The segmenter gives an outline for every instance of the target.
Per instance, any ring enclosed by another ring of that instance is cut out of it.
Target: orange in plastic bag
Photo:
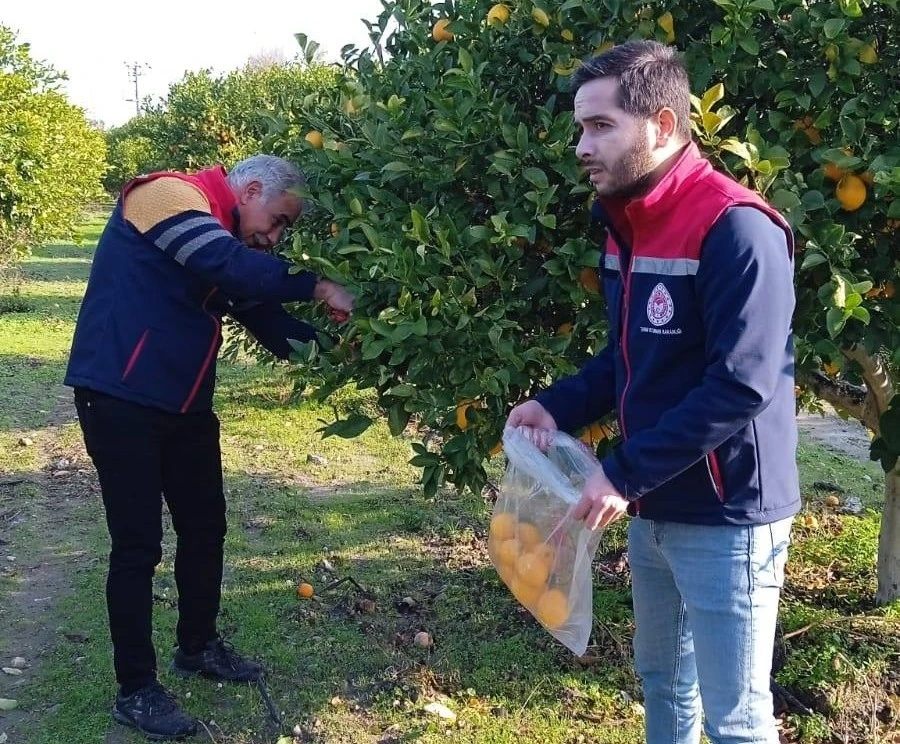
[[[554,433],[548,451],[542,452],[529,440],[523,428],[506,430],[502,444],[509,462],[490,523],[488,547],[490,558],[500,577],[516,598],[557,639],[578,655],[585,654],[592,624],[592,585],[591,564],[600,539],[600,531],[592,532],[571,517],[571,510],[578,501],[585,481],[599,466],[599,462],[581,442],[561,432]]]

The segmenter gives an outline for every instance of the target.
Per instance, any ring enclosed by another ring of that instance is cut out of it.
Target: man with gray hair
[[[162,496],[166,500],[177,537],[175,564],[179,617],[172,670],[179,675],[199,674],[218,680],[253,683],[262,675],[262,666],[239,655],[217,632],[226,523],[218,420],[212,409],[216,356],[222,340],[221,319],[226,312],[249,330],[262,345],[281,359],[291,355],[290,340],[314,340],[316,330],[287,313],[282,303],[316,300],[326,303],[334,320],[345,321],[352,309],[353,298],[339,285],[306,271],[292,273],[290,264],[269,252],[304,209],[297,191],[304,179],[293,163],[260,154],[238,163],[228,175],[221,166],[190,174],[163,171],[127,183],[99,241],[75,331],[65,382],[72,387],[86,448],[98,472],[111,542],[106,594],[118,689],[112,717],[158,741],[192,735],[198,727],[158,681],[152,634],[152,576],[162,554]]]

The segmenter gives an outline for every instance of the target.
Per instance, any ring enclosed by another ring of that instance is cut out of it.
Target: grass
[[[282,723],[276,725],[258,689],[174,678],[166,671],[176,623],[172,530],[167,528],[163,559],[155,580],[155,638],[162,678],[219,743],[274,742],[294,730],[298,742],[593,742],[633,744],[643,740],[639,687],[629,658],[632,627],[627,571],[621,569],[624,526],[611,529],[601,546],[594,597],[595,628],[587,657],[578,661],[518,606],[488,563],[484,538],[492,504],[479,496],[441,492],[436,499],[424,499],[409,460],[409,441],[391,438],[381,422],[356,440],[322,439],[314,430],[333,417],[332,409],[292,398],[290,382],[282,370],[241,364],[221,364],[216,406],[222,420],[224,465],[229,514],[221,629],[240,649],[263,659],[269,671],[268,689]],[[0,490],[0,538],[18,560],[0,571],[0,659],[30,641],[41,658],[15,693],[20,703],[16,742],[137,742],[143,739],[111,723],[108,711],[114,687],[103,596],[106,537],[95,487],[60,381],[99,221],[86,226],[85,247],[49,246],[27,261],[15,304],[0,305],[0,471],[25,481]],[[858,732],[844,741],[876,741],[877,729],[867,727],[873,710],[872,685],[885,687],[898,660],[897,610],[871,607],[880,494],[877,469],[804,443],[798,453],[809,520],[798,519],[782,614],[788,652],[778,680],[817,712],[791,719],[787,727],[796,741],[825,742],[836,733]],[[824,505],[828,482],[874,509],[856,517],[838,515]],[[55,596],[47,618],[36,624],[29,588]],[[58,457],[74,458],[86,473],[59,480],[52,475]],[[423,711],[438,700],[459,716],[452,724]],[[341,406],[370,406],[365,396],[345,390]],[[317,588],[313,599],[298,600],[294,588],[303,580]],[[411,641],[420,629],[433,634],[434,648],[420,648]],[[3,513],[20,512],[4,524]]]

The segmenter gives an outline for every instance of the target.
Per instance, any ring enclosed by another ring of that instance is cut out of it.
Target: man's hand
[[[329,316],[337,322],[344,322],[348,319],[353,307],[353,297],[341,286],[329,280],[321,279],[316,284],[313,295],[316,300],[325,302],[330,308]]]
[[[530,400],[522,403],[512,409],[505,424],[506,428],[527,427],[529,430],[527,434],[532,443],[544,452],[548,448],[553,434],[558,428],[554,418],[537,400]]]
[[[580,501],[574,508],[572,514],[575,519],[584,520],[586,527],[592,531],[600,528],[604,528],[622,516],[626,511],[628,502],[616,489],[605,475],[602,467],[590,477],[585,484]]]

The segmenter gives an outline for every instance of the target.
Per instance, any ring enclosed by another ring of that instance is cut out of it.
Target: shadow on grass
[[[621,726],[621,689],[637,695],[629,658],[620,658],[620,649],[603,634],[595,651],[603,661],[585,668],[514,601],[487,562],[483,536],[490,506],[475,498],[425,501],[418,492],[362,482],[349,483],[330,494],[307,492],[266,477],[235,475],[228,477],[229,528],[220,630],[242,651],[266,663],[270,693],[284,726],[276,725],[258,691],[245,686],[217,687],[201,680],[179,680],[165,671],[175,636],[177,593],[172,569],[174,537],[170,527],[166,530],[164,557],[155,577],[155,638],[162,678],[192,714],[217,723],[210,728],[217,741],[270,741],[298,724],[309,741],[375,741],[363,735],[395,726],[393,741],[411,741],[442,728],[421,712],[425,704],[439,696],[476,726],[501,731],[513,726],[529,742],[545,734],[548,719],[565,728],[549,736],[551,741],[569,741],[572,731],[602,733],[601,741],[635,742],[636,723]],[[91,741],[110,724],[108,710],[114,688],[103,594],[106,538],[99,520],[89,547],[98,560],[78,576],[76,594],[57,609],[68,634],[81,642],[59,638],[41,681],[27,689],[26,708],[38,715],[41,741]],[[605,627],[630,633],[629,593],[620,587],[596,592]],[[296,585],[307,580],[317,590],[312,600],[297,599]],[[433,648],[417,647],[412,640],[422,629],[434,636]],[[608,737],[603,722],[578,719],[606,712],[611,721]],[[579,693],[560,702],[574,686]]]
[[[66,395],[71,399],[71,390],[61,387],[65,371],[66,361],[52,361],[44,358],[12,354],[0,354],[0,398],[4,401],[0,409],[0,431],[30,429],[43,425],[61,397]]]

